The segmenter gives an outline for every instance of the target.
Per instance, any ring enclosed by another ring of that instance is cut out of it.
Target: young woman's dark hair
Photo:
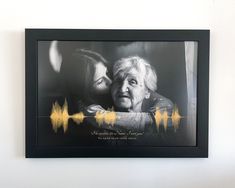
[[[104,57],[98,53],[93,51],[82,49],[77,49],[68,56],[63,60],[60,71],[63,90],[65,96],[68,96],[74,100],[78,101],[82,101],[83,105],[97,104],[104,103],[106,102],[101,100],[107,100],[109,95],[109,91],[111,83],[111,79],[109,78],[108,71],[108,63]]]

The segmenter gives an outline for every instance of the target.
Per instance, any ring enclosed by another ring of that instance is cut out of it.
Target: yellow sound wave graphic
[[[62,108],[56,100],[56,102],[52,104],[52,108],[50,117],[53,130],[57,133],[58,128],[62,127],[64,132],[66,132],[68,128],[68,123],[70,118],[71,119],[77,124],[79,124],[83,122],[85,118],[90,117],[95,118],[96,121],[99,126],[104,125],[104,124],[108,126],[114,126],[114,125],[117,120],[117,115],[113,108],[109,109],[106,111],[99,111],[93,116],[86,116],[81,112],[70,115],[69,116],[68,109],[68,104],[66,100],[66,98],[63,105]],[[180,120],[184,117],[180,115],[179,110],[175,105],[172,113],[169,117],[167,110],[161,110],[157,108],[154,115],[155,123],[157,130],[159,131],[161,124],[166,132],[169,125],[170,120],[175,131],[179,128]]]
[[[95,118],[97,123],[98,123],[98,124],[100,127],[102,123],[103,125],[104,120],[104,117],[105,113],[103,112],[98,111],[97,113],[96,111],[96,115],[93,117]]]
[[[178,108],[175,106],[173,111],[172,115],[171,119],[172,117],[172,124],[175,130],[179,128],[180,120],[180,119],[184,117],[180,116]]]
[[[167,131],[168,125],[169,125],[168,122],[170,118],[172,122],[172,125],[175,130],[179,128],[179,126],[181,118],[184,118],[179,114],[179,110],[176,105],[175,107],[174,105],[174,108],[171,116],[168,116],[168,114],[167,110],[163,110],[163,111],[158,108],[156,108],[155,114],[154,116],[157,129],[159,132],[160,125],[162,124],[165,131]]]
[[[63,127],[64,132],[66,132],[68,128],[68,122],[70,118],[72,118],[74,122],[78,124],[82,123],[85,117],[83,113],[82,112],[71,115],[69,115],[68,110],[68,105],[66,99],[65,101],[62,107],[61,107],[57,101],[52,105],[52,108],[50,117],[52,125],[54,131],[57,132],[58,128]]]
[[[73,120],[75,122],[78,124],[82,123],[85,117],[83,113],[81,112],[79,113],[77,113],[70,116]]]
[[[164,130],[166,131],[167,130],[168,120],[169,116],[168,118],[168,112],[166,111],[164,111],[162,115],[163,122]]]
[[[102,126],[100,125],[106,123],[108,125],[112,125],[113,127],[117,119],[117,115],[116,114],[113,110],[114,109],[107,109],[110,111],[103,111],[105,112],[100,111],[96,112],[96,115],[94,117],[99,126]]]
[[[106,124],[114,126],[115,123],[117,119],[117,116],[115,112],[113,111],[109,111],[107,112],[106,112],[104,117],[104,121]]]
[[[157,130],[159,130],[161,121],[162,121],[162,115],[160,111],[161,110],[156,109],[155,115],[154,118],[155,116],[155,121],[157,128]]]
[[[61,107],[57,101],[53,104],[52,103],[52,108],[50,117],[52,126],[54,131],[57,132],[58,128],[63,127],[64,132],[66,132],[68,128],[68,122],[70,118],[77,124],[79,124],[83,122],[86,117],[83,113],[83,112],[76,113],[71,115],[69,115],[68,110],[68,104],[66,100],[65,101],[62,107]],[[114,122],[115,123],[117,118],[116,114],[113,110],[113,107],[112,109],[108,109],[108,111],[103,111],[105,112],[100,111],[96,112],[96,114],[94,117],[99,126],[102,124],[110,125],[114,126]]]

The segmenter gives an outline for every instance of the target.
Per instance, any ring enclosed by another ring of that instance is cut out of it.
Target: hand
[[[86,113],[89,115],[93,115],[93,117],[96,113],[96,112],[100,111],[98,112],[105,112],[105,110],[102,106],[95,104],[93,104],[89,106],[86,108]]]

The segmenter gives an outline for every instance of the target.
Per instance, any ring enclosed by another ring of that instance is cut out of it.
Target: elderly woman
[[[123,58],[114,63],[113,69],[113,83],[111,89],[111,93],[112,97],[115,107],[115,111],[118,117],[115,123],[115,129],[124,128],[122,129],[143,131],[147,127],[155,123],[153,116],[156,110],[157,109],[161,111],[167,111],[169,116],[172,112],[173,106],[172,102],[168,99],[162,96],[156,92],[157,88],[157,77],[155,71],[151,65],[144,59],[137,56],[131,56],[133,57]],[[88,108],[89,112],[100,111],[104,110],[101,106],[93,105]]]
[[[117,109],[121,111],[136,112],[152,112],[156,110],[156,108],[161,109],[168,110],[172,110],[172,102],[168,99],[156,93],[157,87],[157,77],[153,67],[145,60],[137,56],[132,57],[124,58],[116,62],[113,67],[113,72],[114,78],[112,87],[111,91],[113,100],[115,105]]]

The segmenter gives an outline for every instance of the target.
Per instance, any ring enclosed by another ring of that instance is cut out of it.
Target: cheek
[[[117,93],[118,89],[118,85],[114,84],[115,85],[112,85],[111,89],[111,93],[113,96]]]
[[[108,92],[109,91],[109,87],[105,84],[101,84],[97,85],[93,85],[93,87],[92,88],[95,93],[101,93]]]
[[[117,93],[115,89],[111,89],[111,95],[113,99],[116,99],[116,93]]]
[[[135,100],[140,100],[144,99],[145,95],[145,89],[142,87],[137,87],[130,89],[130,93],[131,97]]]

